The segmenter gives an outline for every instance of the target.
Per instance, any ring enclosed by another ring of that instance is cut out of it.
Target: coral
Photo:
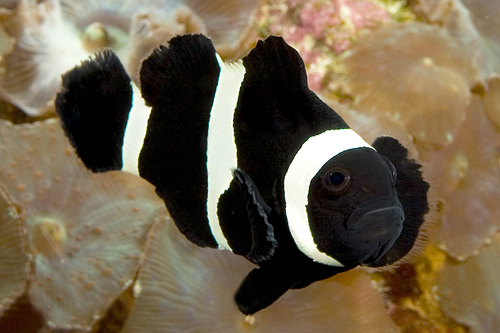
[[[431,245],[426,248],[423,256],[412,264],[405,264],[398,267],[393,271],[389,271],[372,274],[372,278],[384,292],[384,298],[391,317],[400,328],[402,332],[450,332],[463,333],[468,332],[468,329],[447,316],[442,310],[440,305],[435,296],[436,276],[442,268],[446,260],[446,254],[442,251]]]
[[[137,278],[135,289],[139,297],[122,332],[318,332],[340,331],[357,332],[398,332],[397,328],[386,313],[378,294],[373,288],[367,275],[360,270],[355,270],[286,294],[274,305],[250,317],[244,317],[238,310],[233,300],[233,295],[243,277],[252,268],[252,264],[240,257],[226,251],[199,248],[188,242],[179,232],[171,221],[156,226],[146,261]]]
[[[392,8],[384,3],[368,0],[336,0],[332,1],[318,0],[311,1],[299,0],[289,1],[281,0],[279,1],[268,1],[262,10],[262,14],[260,18],[261,34],[264,37],[270,34],[282,36],[298,50],[308,67],[309,86],[314,90],[319,91],[325,83],[325,78],[332,72],[336,62],[336,56],[349,48],[353,39],[359,34],[396,20],[400,12],[401,5],[395,2]]]
[[[4,170],[0,177],[0,181],[25,220],[30,253],[33,257],[34,271],[28,291],[29,300],[39,310],[51,329],[72,329],[89,330],[106,312],[111,303],[131,284],[143,260],[149,235],[149,231],[166,209],[150,184],[135,176],[125,173],[93,174],[84,167],[70,146],[58,123],[52,120],[41,123],[15,126],[5,122],[0,122],[0,169]]]
[[[346,91],[355,98],[355,105],[367,110],[386,114],[391,118],[402,123],[421,148],[429,145],[433,148],[442,148],[455,134],[458,126],[465,116],[465,110],[470,101],[470,87],[478,77],[476,69],[471,62],[472,54],[461,41],[453,38],[444,29],[419,23],[388,24],[374,32],[360,37],[349,50],[342,55],[342,62],[345,77],[343,83]]]
[[[371,1],[362,0],[358,1],[349,0],[327,1],[322,0],[308,1],[283,1],[278,5],[271,5],[270,11],[274,11],[274,16],[268,27],[270,34],[281,35],[288,41],[292,43],[301,42],[309,36],[316,41],[324,41],[335,53],[340,54],[349,47],[352,36],[364,29],[377,27],[388,22],[391,18],[390,12],[381,5]]]

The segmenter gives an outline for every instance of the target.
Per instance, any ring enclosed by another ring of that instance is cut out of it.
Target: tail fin
[[[132,89],[129,77],[117,56],[110,49],[97,54],[94,59],[83,61],[81,65],[76,67],[62,76],[62,89],[56,97],[56,110],[59,115],[63,129],[85,165],[94,172],[103,172],[111,170],[120,170],[123,164],[122,159],[122,150],[124,135],[129,113],[132,105]]]

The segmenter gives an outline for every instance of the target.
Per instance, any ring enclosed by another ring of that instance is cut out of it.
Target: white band
[[[323,166],[327,162],[333,157],[346,150],[363,147],[373,148],[351,129],[338,129],[336,130],[329,130],[315,136],[311,137],[304,143],[295,156],[285,176],[285,182],[284,186],[286,207],[286,213],[290,230],[293,238],[300,251],[316,262],[332,266],[343,267],[341,263],[324,253],[319,251],[311,233],[306,208],[308,201],[309,186],[311,181],[317,173]]]
[[[241,62],[231,63],[225,64],[217,54],[217,58],[220,68],[220,73],[218,83],[210,116],[207,144],[208,197],[207,204],[207,211],[210,228],[213,235],[218,244],[220,249],[224,249],[231,250],[221,228],[217,213],[217,206],[219,198],[228,188],[233,176],[231,171],[237,167],[237,155],[234,134],[233,123],[234,111],[237,104],[240,86],[244,76],[245,69]]]
[[[139,88],[133,83],[131,83],[133,88],[133,104],[128,117],[128,120],[125,131],[122,152],[123,170],[139,176],[138,165],[138,161],[141,149],[142,149],[145,136],[147,131],[148,121],[151,111],[151,107],[147,106],[145,101],[142,97]]]

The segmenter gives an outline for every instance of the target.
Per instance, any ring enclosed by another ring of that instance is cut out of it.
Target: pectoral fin
[[[396,188],[399,200],[401,203],[405,218],[401,233],[395,242],[385,255],[375,262],[368,265],[376,267],[392,264],[408,254],[415,244],[424,220],[424,216],[429,210],[427,195],[429,188],[429,184],[422,178],[421,165],[409,157],[407,149],[400,144],[396,139],[389,137],[379,137],[374,141],[372,145],[380,155],[385,156],[394,166],[397,172],[396,183]]]
[[[268,260],[273,256],[275,249],[278,244],[274,236],[274,229],[272,225],[268,220],[268,216],[271,211],[271,209],[264,201],[257,188],[249,176],[243,171],[236,168],[233,172],[235,181],[240,187],[246,207],[251,230],[252,242],[251,248],[246,257],[253,262],[258,263],[262,261]]]

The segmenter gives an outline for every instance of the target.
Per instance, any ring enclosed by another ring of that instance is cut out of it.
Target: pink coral
[[[288,4],[293,10],[297,11],[298,22],[285,28],[282,32],[284,37],[291,42],[299,42],[303,40],[305,36],[310,36],[315,40],[325,40],[326,44],[330,47],[337,53],[343,52],[349,45],[349,38],[363,28],[372,28],[389,21],[390,15],[386,9],[371,1],[363,0],[340,0],[328,2],[316,0],[318,1],[298,1]]]
[[[370,0],[338,0],[330,1],[318,0],[310,1],[300,0],[286,1],[282,0],[270,2],[264,12],[268,13],[267,20],[267,28],[269,33],[282,36],[297,49],[308,66],[309,86],[314,90],[320,90],[324,84],[324,79],[334,62],[335,56],[349,48],[352,40],[356,35],[365,30],[375,28],[388,22],[392,19],[388,9]]]

